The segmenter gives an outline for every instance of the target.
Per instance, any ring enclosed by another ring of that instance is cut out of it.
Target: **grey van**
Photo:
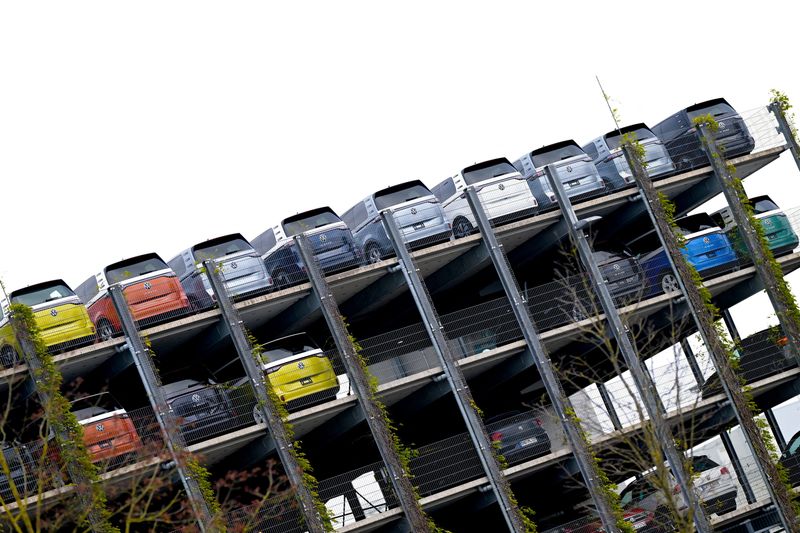
[[[396,222],[406,242],[413,247],[420,247],[449,240],[452,234],[450,224],[439,201],[427,187],[418,180],[413,180],[381,190],[363,199],[343,214],[342,218],[352,232],[357,244],[362,248],[367,261],[374,263],[393,253],[393,248],[381,220],[380,211],[391,208]]]
[[[750,153],[755,148],[755,143],[744,121],[725,99],[718,98],[696,104],[679,111],[656,125],[651,129],[664,143],[679,172],[709,165],[708,159],[701,146],[699,134],[693,124],[694,118],[710,114],[718,123],[719,129],[716,135],[717,143],[727,158]]]
[[[611,189],[617,190],[626,187],[634,182],[633,175],[621,148],[622,136],[626,134],[632,134],[645,151],[646,171],[651,178],[663,177],[675,172],[675,166],[664,145],[658,137],[643,123],[639,123],[608,132],[585,145],[583,149],[592,159],[599,172],[607,181]]]
[[[550,164],[554,165],[560,179],[570,198],[601,194],[606,191],[606,186],[592,160],[578,145],[574,140],[567,140],[540,148],[524,155],[513,164],[528,181],[530,187],[541,209],[552,207],[556,201],[555,195],[550,186],[544,173],[544,167]]]
[[[245,238],[241,234],[235,233],[204,241],[184,250],[170,260],[168,264],[176,274],[193,308],[200,309],[212,306],[214,302],[214,294],[207,276],[203,270],[202,262],[211,259],[217,260],[224,280],[230,296],[234,297],[265,292],[272,288],[273,282],[259,255]]]
[[[324,272],[328,274],[359,266],[362,262],[362,250],[355,242],[351,231],[333,210],[327,206],[300,213],[284,219],[277,225],[269,229],[253,239],[252,243],[257,252],[261,255],[268,271],[278,286],[283,287],[305,279],[305,268],[292,237],[301,233],[305,233],[313,249],[315,256]]]

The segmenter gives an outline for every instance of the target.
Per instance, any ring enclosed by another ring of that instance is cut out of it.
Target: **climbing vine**
[[[100,533],[119,533],[119,529],[111,524],[105,493],[101,485],[97,467],[91,460],[90,455],[83,442],[83,429],[72,412],[70,403],[61,392],[62,377],[49,353],[42,337],[32,309],[24,304],[13,303],[8,307],[12,318],[12,325],[18,338],[23,343],[27,342],[35,353],[29,355],[38,359],[40,365],[32,373],[37,390],[43,400],[44,418],[52,428],[62,461],[67,465],[73,478],[73,482],[77,482],[76,489],[83,504],[87,506],[82,519],[89,527]]]
[[[770,102],[777,104],[786,119],[793,137],[796,143],[800,143],[800,135],[798,135],[798,131],[795,122],[795,117],[794,112],[790,112],[793,107],[789,100],[788,96],[784,93],[776,89],[771,89],[770,92],[771,97]]]

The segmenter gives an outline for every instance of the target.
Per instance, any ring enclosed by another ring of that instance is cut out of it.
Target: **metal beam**
[[[757,499],[755,495],[736,451],[727,430],[723,430],[719,435],[723,445],[728,455],[737,477],[745,495],[747,503],[750,504],[756,503]]]
[[[538,370],[546,390],[564,430],[582,476],[606,531],[618,531],[616,518],[600,480],[595,474],[595,463],[588,445],[583,439],[581,426],[570,413],[574,413],[574,409],[564,391],[553,366],[548,352],[540,340],[536,327],[530,314],[526,297],[521,293],[504,252],[496,237],[474,186],[469,186],[464,192],[483,239],[484,245],[488,252],[527,344],[529,351],[527,352]],[[609,404],[608,408],[617,429],[621,428],[613,406]]]
[[[705,379],[701,369],[698,363],[695,355],[687,339],[685,338],[680,340],[680,345],[689,365],[695,379],[695,380],[700,388],[705,384]]]
[[[395,446],[396,437],[389,425],[383,406],[376,397],[377,388],[371,385],[371,376],[366,369],[366,362],[357,351],[337,304],[306,235],[302,233],[294,237],[297,249],[304,263],[314,293],[319,301],[321,310],[345,368],[351,386],[358,400],[366,421],[388,473],[397,498],[412,531],[430,531],[428,520],[417,499],[413,485]]]
[[[795,162],[800,171],[800,146],[798,146],[798,142],[794,135],[791,127],[783,111],[779,102],[773,102],[768,105],[768,109],[774,114],[778,123],[778,131],[783,134]]]
[[[256,407],[276,445],[278,455],[284,467],[285,472],[298,500],[305,527],[312,533],[324,533],[325,528],[316,507],[313,496],[303,480],[303,471],[294,455],[291,451],[294,445],[280,416],[268,393],[266,380],[260,366],[256,361],[243,323],[229,296],[226,286],[217,269],[217,263],[213,260],[207,260],[203,264],[221,313],[239,357],[256,396]]]
[[[691,478],[684,464],[684,456],[675,448],[672,432],[664,417],[663,408],[655,390],[655,386],[638,356],[629,335],[627,327],[623,324],[613,300],[568,196],[554,166],[549,164],[545,169],[545,173],[568,225],[571,239],[588,274],[594,291],[600,302],[610,331],[614,338],[633,379],[636,389],[643,401],[645,414],[649,417],[653,433],[665,456],[685,502],[694,510],[693,517],[696,528],[701,533],[711,533],[710,522],[693,489]]]
[[[474,407],[474,401],[466,380],[451,351],[440,322],[424,283],[398,228],[391,208],[380,212],[383,222],[396,253],[405,279],[441,364],[457,405],[466,425],[468,432],[499,505],[503,517],[509,530],[516,533],[522,533],[526,530],[521,512],[511,499],[510,484],[503,474],[494,453],[491,441],[483,424]]]
[[[116,284],[109,287],[108,291],[120,321],[130,354],[133,359],[171,458],[173,460],[197,522],[201,531],[212,531],[214,527],[214,517],[204,496],[198,481],[187,468],[185,442],[179,428],[177,418],[166,398],[149,350],[143,341],[121,286]]]

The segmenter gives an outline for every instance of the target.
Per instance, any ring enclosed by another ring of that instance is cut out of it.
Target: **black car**
[[[780,463],[785,467],[788,472],[790,484],[794,487],[800,485],[800,432],[796,432],[787,444],[787,448],[780,457]]]
[[[499,443],[499,453],[511,464],[517,463],[537,457],[549,454],[551,450],[551,441],[540,420],[530,412],[512,411],[489,418],[486,422],[487,430],[493,443]]]
[[[196,443],[228,431],[254,423],[252,414],[255,401],[246,386],[239,385],[231,387],[225,387],[211,383],[204,383],[191,379],[185,379],[161,386],[168,403],[178,418],[179,428],[187,444]]]
[[[740,349],[735,352],[738,357],[739,369],[737,373],[748,383],[760,380],[796,366],[795,361],[788,345],[788,339],[778,327],[773,327],[755,333],[740,341]],[[708,397],[722,392],[718,376],[715,372],[705,382],[702,388],[702,397]]]
[[[711,114],[720,127],[716,135],[717,144],[725,157],[729,158],[750,153],[754,149],[755,143],[744,121],[725,99],[718,98],[696,104],[681,110],[654,126],[652,130],[664,144],[672,160],[676,165],[677,171],[681,172],[709,165],[708,159],[702,148],[698,131],[692,122],[695,118]]]
[[[0,468],[0,496],[4,502],[11,502],[15,499],[12,492],[12,485],[22,497],[32,495],[36,490],[38,478],[36,474],[37,468],[29,449],[23,445],[0,441],[0,449],[9,472],[7,476],[4,468]]]

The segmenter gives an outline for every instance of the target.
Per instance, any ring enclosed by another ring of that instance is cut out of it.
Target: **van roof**
[[[106,271],[112,269],[118,268],[139,262],[140,261],[148,259],[156,259],[163,262],[160,256],[156,253],[148,253],[137,256],[125,259],[121,261],[107,265],[104,270]]]
[[[374,196],[384,195],[392,193],[398,191],[404,190],[413,186],[421,186],[428,190],[430,190],[419,180],[413,180],[405,182],[374,192]]]
[[[51,286],[60,285],[66,286],[71,289],[67,283],[60,279],[56,279],[31,285],[24,288],[17,289],[13,291],[9,294],[9,299],[13,298],[16,296]]]
[[[619,135],[623,135],[627,133],[633,132],[640,129],[645,129],[652,132],[648,126],[644,123],[639,123],[630,125],[621,128],[612,130],[606,133],[603,137],[613,137]]]
[[[230,234],[214,238],[201,242],[199,242],[192,246],[192,250],[199,246],[203,246],[204,247],[217,245],[235,239],[241,239],[249,243],[241,234],[237,233]]]
[[[281,224],[284,224],[307,218],[313,216],[324,213],[331,213],[338,217],[338,214],[329,207],[327,206],[322,207],[306,211],[293,215],[282,220]]]
[[[511,166],[511,164],[507,158],[501,157],[472,165],[465,168],[461,171],[462,174],[495,166],[502,164],[507,164]]]
[[[731,105],[723,98],[714,98],[716,99],[711,99],[703,102],[697,103],[693,105],[686,108],[686,112],[691,112],[715,105],[720,104],[725,104],[729,106]]]
[[[529,155],[533,156],[545,153],[569,146],[573,146],[578,148],[582,150],[581,148],[574,140],[570,139],[556,143],[545,146],[532,151]]]

